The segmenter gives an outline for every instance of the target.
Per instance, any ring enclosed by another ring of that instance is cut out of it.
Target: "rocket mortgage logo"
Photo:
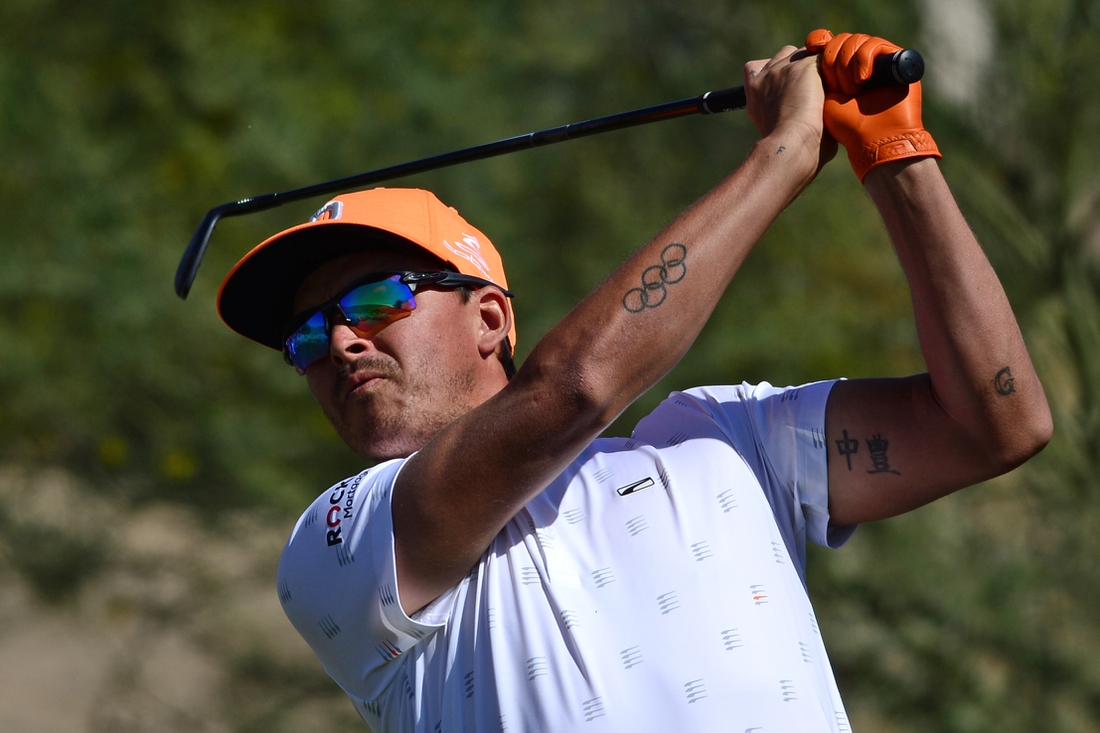
[[[358,488],[358,484],[351,486],[351,478],[337,485],[328,498],[330,506],[325,515],[327,528],[326,533],[326,541],[329,547],[343,543],[342,528],[342,523],[345,519],[350,520],[353,516],[354,497]]]

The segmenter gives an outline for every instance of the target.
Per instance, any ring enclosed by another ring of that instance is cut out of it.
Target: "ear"
[[[500,344],[508,335],[511,324],[510,320],[511,316],[507,303],[507,297],[496,287],[486,286],[474,292],[473,297],[478,306],[479,319],[477,339],[479,351],[483,358],[494,356]]]

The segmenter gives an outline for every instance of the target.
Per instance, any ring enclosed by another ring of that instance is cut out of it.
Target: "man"
[[[385,462],[322,493],[299,521],[280,562],[279,593],[287,614],[368,723],[377,730],[684,730],[845,731],[849,728],[803,582],[805,540],[838,547],[859,523],[895,515],[1010,469],[1042,448],[1052,432],[1047,404],[1001,286],[966,226],[933,160],[940,153],[920,122],[920,87],[859,92],[875,55],[897,48],[879,39],[814,31],[804,52],[790,47],[745,67],[748,113],[763,135],[742,166],[638,251],[541,340],[511,380],[509,365],[516,334],[502,264],[487,238],[426,192],[381,189],[336,198],[310,222],[269,238],[241,261],[224,283],[218,304],[227,324],[249,337],[285,352],[343,438],[359,453]],[[831,381],[780,390],[769,385],[701,388],[673,394],[626,439],[596,439],[601,430],[682,358],[756,240],[834,154],[838,139],[881,213],[909,281],[927,373],[902,379]]]

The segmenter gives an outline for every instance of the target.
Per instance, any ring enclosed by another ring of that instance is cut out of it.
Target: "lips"
[[[381,374],[372,371],[364,370],[355,372],[346,378],[343,383],[342,393],[345,399],[353,394],[363,386],[372,384],[384,378]]]
[[[372,385],[378,384],[381,380],[394,379],[398,373],[396,365],[383,360],[377,355],[372,355],[346,365],[338,371],[334,394],[339,400],[344,401],[356,394],[368,393]]]

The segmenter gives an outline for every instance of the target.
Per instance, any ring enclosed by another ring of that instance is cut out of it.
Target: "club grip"
[[[863,86],[864,90],[894,85],[907,85],[920,81],[924,72],[924,62],[920,53],[912,49],[903,49],[890,54],[884,54],[876,57],[873,62],[873,69],[871,77]]]
[[[711,114],[746,108],[746,94],[743,86],[739,86],[705,93],[698,98],[698,111],[703,114]]]

